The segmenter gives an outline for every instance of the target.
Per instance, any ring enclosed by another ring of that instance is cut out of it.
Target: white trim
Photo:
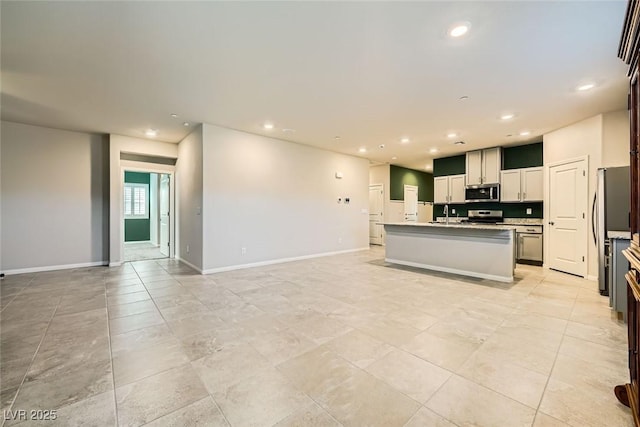
[[[461,275],[478,278],[510,283],[514,281],[513,276],[500,276],[494,275],[471,271],[462,270],[440,266],[436,266],[408,261],[385,258],[385,262],[420,268],[437,271]]]
[[[209,274],[228,271],[257,267],[290,262],[335,255],[355,252],[369,250],[369,246],[366,247],[346,250],[314,254],[295,257],[275,259],[246,264],[242,264],[222,267],[210,269],[202,270],[202,274]]]
[[[35,267],[8,270],[4,271],[5,276],[11,275],[29,273],[33,273],[49,271],[62,270],[81,268],[93,267],[100,266],[105,266],[110,265],[108,261],[99,261],[97,262],[81,263],[49,266]]]
[[[598,276],[596,275],[587,275],[586,278],[586,280],[592,281],[596,281],[597,283],[598,279]]]
[[[122,266],[123,263],[121,262],[111,262],[107,265],[111,268],[112,267],[118,267]]]
[[[182,263],[183,263],[192,268],[201,274],[206,274],[202,272],[204,271],[191,263],[183,259],[179,256],[176,256],[176,259]]]

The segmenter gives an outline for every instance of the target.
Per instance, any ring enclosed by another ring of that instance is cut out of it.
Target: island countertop
[[[450,228],[466,228],[471,229],[494,230],[514,230],[518,227],[511,225],[478,224],[454,222],[450,222],[449,224],[440,222],[385,222],[379,224],[387,226],[400,226],[423,227]]]

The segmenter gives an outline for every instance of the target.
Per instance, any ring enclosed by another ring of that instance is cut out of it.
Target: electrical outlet
[[[189,254],[190,252],[190,245],[187,244],[186,247],[186,253]]]
[[[532,215],[532,208],[527,208],[526,210],[526,214],[528,215]]]
[[[242,247],[241,249],[241,253],[242,255],[246,255],[247,251],[247,248],[246,247]]]
[[[452,215],[453,214],[456,214],[456,212],[455,208],[451,210]]]

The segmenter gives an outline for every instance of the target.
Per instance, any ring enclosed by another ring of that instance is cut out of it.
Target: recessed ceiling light
[[[447,136],[449,138],[454,138],[458,136],[458,134],[453,132],[452,133],[448,133]]]
[[[339,140],[342,138],[339,136],[334,136],[334,140]]]
[[[183,121],[183,126],[188,127],[190,124],[189,123],[185,121],[184,123]]]
[[[468,96],[464,95],[466,96],[461,96],[459,99],[459,100],[464,101],[469,99],[469,96]]]
[[[384,144],[380,144],[379,147],[380,149],[384,149],[385,147],[385,145]]]
[[[367,151],[365,147],[361,147],[359,150],[360,153],[365,153]]]
[[[522,131],[518,134],[521,136],[526,136],[530,135],[530,131]]]
[[[426,165],[425,168],[426,170],[430,170],[431,169],[431,165]]]
[[[410,141],[410,139],[406,137],[402,138],[401,138],[400,142],[403,143],[409,143]]]
[[[465,23],[458,23],[454,24],[449,28],[449,32],[448,33],[450,37],[456,38],[460,37],[464,35],[468,32],[470,28],[470,24],[467,22],[463,22]]]
[[[428,151],[433,154],[438,153],[439,150],[436,148],[432,148]]]
[[[294,133],[296,132],[295,129],[287,128],[283,128],[282,131],[286,133]]]
[[[264,129],[269,130],[270,130],[274,128],[274,124],[272,123],[264,123],[264,126],[263,124]]]
[[[467,144],[463,141],[457,141],[453,143],[456,145],[462,145]]]
[[[179,116],[177,114],[173,113],[171,115],[172,118],[176,118]]]
[[[576,89],[579,91],[587,91],[594,88],[595,86],[596,85],[592,83],[589,83],[578,86]]]
[[[158,130],[156,129],[150,129],[152,128],[145,130],[145,135],[149,137],[153,137],[157,136],[158,132]]]
[[[398,157],[394,156],[393,155],[392,160],[396,160],[397,158]]]
[[[500,116],[501,121],[502,120],[509,120],[515,117],[516,116],[512,113],[507,113]]]

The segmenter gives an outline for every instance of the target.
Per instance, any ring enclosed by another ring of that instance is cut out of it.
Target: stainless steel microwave
[[[482,184],[480,185],[470,185],[466,187],[465,192],[465,202],[498,202],[500,198],[499,184]]]

